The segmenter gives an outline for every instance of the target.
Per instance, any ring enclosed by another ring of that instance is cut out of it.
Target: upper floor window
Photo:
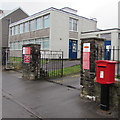
[[[19,34],[19,29],[18,25],[16,26],[15,27],[15,35]]]
[[[36,29],[38,30],[43,28],[43,21],[42,17],[38,18],[36,20]]]
[[[20,33],[23,33],[23,24],[20,24]]]
[[[29,32],[29,22],[25,22],[24,25],[24,32]]]
[[[77,31],[77,20],[76,19],[70,18],[69,21],[69,30],[76,31]]]
[[[11,28],[11,32],[10,30],[11,34],[10,35],[22,34],[22,33],[26,32],[33,31],[46,28],[50,27],[50,15],[48,14],[49,15],[45,15],[37,18],[30,21],[25,21],[27,22],[22,23],[19,25],[17,25]]]
[[[35,22],[37,21],[33,20],[31,21],[30,22],[30,31],[35,31],[36,27],[36,26]]]
[[[50,27],[50,15],[47,15],[43,17],[44,28],[46,28]]]

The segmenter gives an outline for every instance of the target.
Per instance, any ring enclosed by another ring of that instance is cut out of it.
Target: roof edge
[[[21,8],[22,7],[18,7],[12,10],[7,14],[5,16],[1,17],[1,19],[11,14],[19,9],[20,9],[26,14],[29,16],[30,15]]]
[[[61,9],[53,8],[55,7],[51,7],[49,8],[48,8],[44,10],[41,11],[29,16],[28,17],[23,19],[19,21],[18,22],[22,21],[22,20],[29,19],[31,17],[33,17],[43,13],[51,10],[55,10],[60,12],[60,11],[65,13],[77,16],[82,18],[96,22],[98,21],[91,19],[81,16],[80,16],[76,14],[65,11]],[[17,22],[14,23],[13,23],[9,26],[11,26],[16,23],[17,25]]]
[[[87,33],[98,32],[107,31],[116,30],[120,30],[120,28],[110,28],[112,29],[107,29],[94,31],[82,32],[80,33],[83,34]]]

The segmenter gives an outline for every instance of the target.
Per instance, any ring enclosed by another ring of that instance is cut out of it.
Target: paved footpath
[[[2,79],[3,97],[2,101],[3,109],[3,118],[107,118],[107,117],[98,113],[98,106],[93,102],[88,100],[84,100],[80,98],[80,92],[78,84],[80,83],[72,82],[70,83],[71,79],[79,81],[79,77],[78,75],[74,75],[67,77],[56,79],[60,83],[64,81],[65,84],[67,84],[68,85],[57,84],[54,81],[56,80],[52,80],[52,82],[42,80],[36,81],[23,80],[21,77],[21,74],[13,71],[7,71],[2,73]],[[72,85],[73,83],[74,88],[69,87],[69,85]]]

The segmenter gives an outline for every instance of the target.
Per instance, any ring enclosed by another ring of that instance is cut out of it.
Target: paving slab
[[[43,80],[34,81],[26,80],[21,79],[19,75],[17,75],[17,72],[3,72],[2,82],[3,88],[3,93],[5,90],[5,92],[11,96],[12,96],[11,99],[17,101],[16,103],[21,103],[18,105],[22,105],[23,106],[19,106],[25,108],[36,116],[40,118],[108,118],[108,116],[105,116],[98,113],[97,112],[98,107],[97,104],[91,101],[82,99],[80,97],[80,90],[67,87],[63,85],[55,84],[55,83]],[[9,102],[8,103],[6,99],[3,98],[3,116],[5,117],[9,117],[16,118],[15,111],[13,110],[13,113],[7,113],[10,111],[7,111],[8,107],[10,107]],[[15,103],[12,105],[13,109],[16,109],[20,109],[18,108],[20,107],[16,107]],[[20,110],[19,113],[21,115],[17,116],[20,118],[22,117],[22,113]],[[26,117],[29,117],[29,113],[25,113]],[[75,76],[72,78],[75,79]]]
[[[2,118],[14,118],[12,117],[17,118],[36,118],[36,116],[35,116],[23,108],[23,107],[16,103],[8,97],[4,95],[3,94],[2,102],[3,106],[2,111]]]
[[[75,73],[77,74],[74,74],[62,77],[63,78],[51,79],[50,81],[63,85],[69,87],[74,88],[80,90],[80,73]]]

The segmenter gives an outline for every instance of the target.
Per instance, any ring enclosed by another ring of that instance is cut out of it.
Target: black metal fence
[[[40,61],[39,59],[40,64],[39,69],[41,70],[38,70],[39,78],[47,78],[62,77],[63,75],[63,52],[61,51],[52,51],[44,50],[40,50]],[[3,52],[2,55],[2,65],[3,65],[5,69],[13,69],[22,70],[23,68],[22,64],[22,53],[21,51],[19,56],[21,56],[21,57],[19,57],[16,55],[16,51],[14,50],[10,50],[9,48],[5,48],[2,52]]]
[[[46,77],[50,78],[57,77],[62,77],[63,75],[63,52],[61,51],[50,51],[40,50],[41,56],[40,65],[40,69],[44,72],[40,74],[40,77]]]
[[[8,48],[3,48],[2,51],[2,63],[3,69],[21,69],[22,67],[22,57],[16,57],[15,50],[11,50]],[[13,52],[12,54],[10,53]],[[21,54],[21,56],[22,56],[22,55]]]
[[[98,45],[96,50],[98,57],[97,55],[97,60],[100,60],[102,57],[102,60],[109,60],[116,61],[117,62],[116,67],[116,76],[119,77],[120,77],[120,48],[118,45],[117,47],[115,46],[99,47],[98,48]]]

